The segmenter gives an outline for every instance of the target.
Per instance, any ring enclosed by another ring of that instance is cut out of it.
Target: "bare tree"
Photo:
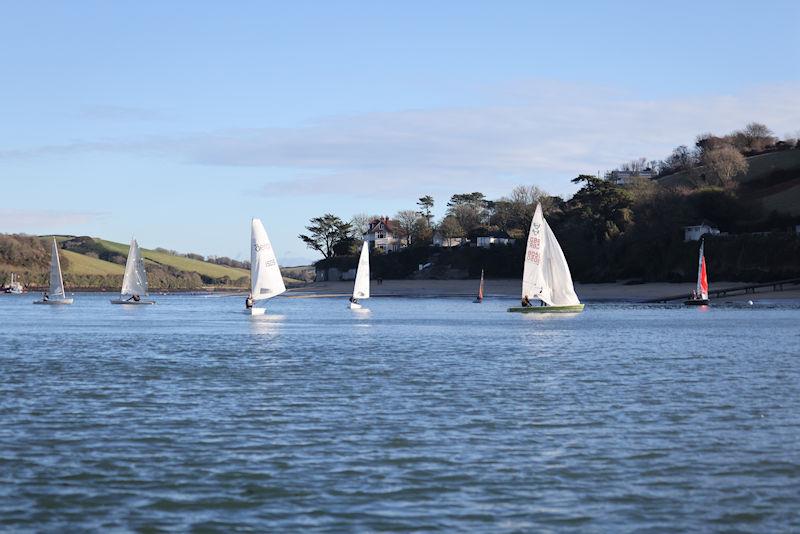
[[[444,239],[450,239],[461,238],[465,236],[465,232],[459,223],[458,219],[452,215],[448,215],[443,219],[439,225],[438,230]]]
[[[402,237],[406,239],[406,244],[411,245],[413,239],[415,227],[420,216],[419,213],[413,210],[402,210],[395,215],[394,220],[397,225],[397,229]]]
[[[363,236],[367,231],[371,222],[379,217],[377,216],[371,216],[365,213],[360,213],[353,216],[350,221],[351,230],[350,237],[357,239],[363,239]]]
[[[732,178],[748,171],[748,164],[745,158],[739,151],[732,147],[723,147],[707,152],[703,158],[703,162],[706,168],[706,173],[715,177],[719,185],[726,187],[731,187],[735,185]]]

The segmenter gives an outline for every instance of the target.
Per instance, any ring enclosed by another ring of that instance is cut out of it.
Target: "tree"
[[[343,221],[338,217],[332,214],[328,213],[320,217],[310,219],[311,225],[305,227],[311,235],[306,235],[300,234],[298,237],[311,249],[316,250],[322,254],[325,259],[335,256],[334,246],[340,241],[346,239],[351,232],[351,225]]]
[[[417,204],[420,208],[419,214],[424,217],[430,227],[433,215],[432,213],[432,209],[434,205],[434,200],[432,196],[428,195],[419,198]]]
[[[487,208],[488,204],[483,193],[477,192],[472,193],[454,194],[448,203],[448,210],[447,214],[455,217],[458,221],[464,232],[469,232],[482,224],[487,217]]]
[[[734,148],[728,146],[705,152],[703,159],[707,174],[711,174],[716,180],[718,185],[725,187],[730,187],[734,185],[732,178],[748,171],[748,163],[744,156]]]
[[[579,226],[587,236],[591,236],[598,243],[610,240],[624,232],[627,226],[632,222],[631,197],[625,190],[603,179],[589,175],[581,175],[572,180],[572,183],[584,184],[569,201],[569,215],[573,222]]]
[[[377,216],[371,216],[364,213],[353,215],[349,223],[351,227],[350,236],[351,238],[362,240],[364,235],[367,231],[371,222],[379,217]]]
[[[411,245],[413,240],[415,226],[420,218],[419,213],[413,210],[402,210],[395,215],[394,222],[396,223],[398,232],[402,238],[405,238],[408,245]]]
[[[465,236],[465,232],[459,223],[457,218],[451,215],[444,218],[439,225],[438,230],[444,239],[450,239],[461,238]]]
[[[768,147],[775,144],[777,140],[774,136],[773,132],[765,125],[760,123],[752,122],[745,126],[745,127],[740,133],[746,142],[748,150],[754,152],[762,151]]]

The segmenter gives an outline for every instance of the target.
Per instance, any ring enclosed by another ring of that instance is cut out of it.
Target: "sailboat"
[[[691,298],[685,301],[686,305],[709,305],[708,290],[708,285],[706,265],[704,254],[704,240],[701,239],[699,253],[698,270],[697,283],[695,291]]]
[[[349,303],[349,309],[362,309],[362,305],[357,301],[360,299],[368,299],[370,296],[370,272],[369,257],[368,242],[364,241],[362,247],[356,273],[353,293]]]
[[[132,238],[127,258],[121,291],[119,299],[110,300],[112,304],[140,305],[150,305],[155,304],[155,301],[140,298],[147,295],[148,289],[147,277],[145,267],[137,241]]]
[[[6,294],[22,294],[24,291],[24,286],[20,283],[18,278],[15,273],[11,273],[11,281],[9,285],[5,289]]]
[[[482,303],[482,302],[484,295],[484,272],[482,269],[481,274],[479,286],[477,298],[472,302],[477,303]]]
[[[251,222],[251,292],[247,299],[246,312],[252,315],[263,315],[267,310],[263,307],[256,307],[254,303],[280,295],[286,291],[284,283],[276,257],[265,229],[260,219],[254,217]]]
[[[541,207],[538,203],[531,224],[527,245],[523,272],[522,295],[523,306],[508,308],[509,312],[535,313],[580,312],[585,308],[575,293],[569,267],[557,239],[543,216]],[[531,298],[541,300],[542,306],[533,306],[530,302]]]
[[[73,298],[67,298],[65,293],[57,243],[55,237],[53,237],[51,252],[51,258],[49,282],[49,290],[42,299],[34,302],[34,304],[59,305],[67,305],[73,303]]]

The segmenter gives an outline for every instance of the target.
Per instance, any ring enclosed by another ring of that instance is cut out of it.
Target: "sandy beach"
[[[605,284],[575,284],[576,293],[583,301],[611,301],[638,302],[686,293],[687,298],[693,288],[691,283],[653,283],[630,285],[619,283],[607,283]],[[375,297],[474,297],[477,291],[478,280],[386,280],[379,284],[374,280],[371,285],[371,294]],[[352,292],[353,282],[316,282],[303,287],[290,289],[287,296],[299,298],[347,297]],[[757,293],[739,294],[722,297],[722,301],[773,300],[800,300],[800,286],[794,286],[783,291],[772,291],[771,287],[757,289]],[[490,279],[485,282],[485,298],[519,298],[520,281],[516,279]],[[711,290],[748,285],[743,282],[717,282],[712,286]]]

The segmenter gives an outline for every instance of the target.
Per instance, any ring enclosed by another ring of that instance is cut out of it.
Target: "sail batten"
[[[366,299],[370,297],[370,272],[369,257],[368,242],[364,240],[362,247],[357,268],[352,298],[357,299]]]
[[[251,296],[256,301],[272,298],[279,295],[286,291],[276,256],[266,231],[260,219],[254,218],[251,222]]]
[[[550,306],[567,306],[581,304],[575,293],[570,271],[562,250],[553,232],[544,218],[540,203],[536,208],[531,224],[526,250],[523,274],[522,297],[529,299],[538,299]]]
[[[121,291],[121,296],[131,296],[136,295],[138,296],[147,295],[148,289],[148,285],[145,267],[138,244],[134,237],[131,242],[127,259],[125,269]]]

